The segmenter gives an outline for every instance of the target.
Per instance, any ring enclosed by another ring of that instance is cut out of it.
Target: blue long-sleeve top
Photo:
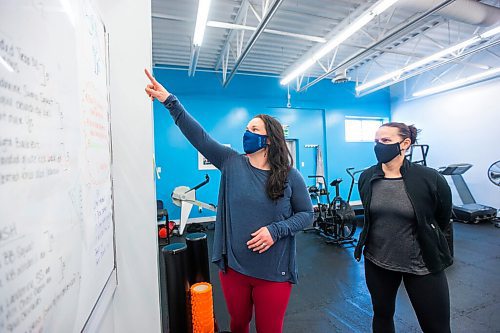
[[[228,266],[241,274],[272,281],[297,283],[296,251],[295,234],[311,224],[313,219],[312,204],[303,177],[294,167],[288,173],[283,197],[274,201],[267,196],[266,185],[270,171],[256,168],[251,165],[247,156],[219,143],[209,136],[197,121],[193,119],[174,95],[170,95],[164,103],[179,128],[192,145],[221,172],[212,259],[223,271]],[[274,241],[274,245],[262,253],[248,249],[247,242],[252,238],[251,234],[264,226],[267,227]]]

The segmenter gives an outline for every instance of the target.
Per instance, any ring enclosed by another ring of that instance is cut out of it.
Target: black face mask
[[[397,156],[401,154],[400,144],[404,141],[401,142],[392,144],[383,144],[379,142],[377,142],[374,148],[374,150],[377,160],[381,163],[387,163],[389,162]]]

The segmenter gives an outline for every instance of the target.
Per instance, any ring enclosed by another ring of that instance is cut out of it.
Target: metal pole
[[[188,72],[188,76],[194,76],[196,70],[199,54],[200,50],[200,46],[196,45],[192,45],[193,48],[191,53],[190,64]]]
[[[238,59],[236,61],[234,66],[227,79],[223,82],[223,87],[226,87],[236,73],[238,68],[246,57],[257,40],[264,30],[271,19],[274,15],[280,5],[282,4],[283,0],[276,0],[272,6],[263,18],[253,35],[251,37],[248,43]]]

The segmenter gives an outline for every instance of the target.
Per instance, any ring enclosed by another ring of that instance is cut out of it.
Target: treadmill
[[[454,164],[443,167],[438,170],[442,175],[451,176],[451,177],[463,204],[461,205],[453,205],[453,220],[465,223],[478,223],[482,221],[491,221],[495,219],[497,214],[497,209],[492,207],[479,204],[476,202],[462,176],[467,171],[472,167],[472,164],[460,163],[462,164]]]

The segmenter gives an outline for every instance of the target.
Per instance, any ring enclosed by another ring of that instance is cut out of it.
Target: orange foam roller
[[[190,289],[191,295],[191,306],[193,330],[193,333],[214,333],[214,319],[213,308],[212,287],[210,283],[204,282],[193,284]]]

